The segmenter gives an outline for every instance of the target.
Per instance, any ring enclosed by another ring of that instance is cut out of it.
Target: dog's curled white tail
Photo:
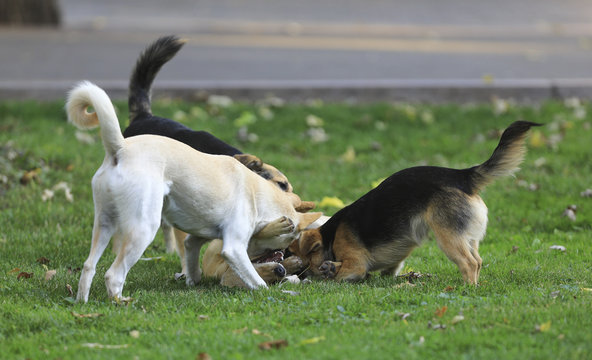
[[[83,81],[73,88],[68,95],[68,99],[66,105],[66,109],[69,121],[77,127],[81,129],[90,129],[100,125],[101,129],[101,136],[105,150],[108,155],[113,156],[123,147],[124,140],[113,104],[105,91],[89,81]],[[90,107],[94,108],[94,112],[90,113],[86,110]]]

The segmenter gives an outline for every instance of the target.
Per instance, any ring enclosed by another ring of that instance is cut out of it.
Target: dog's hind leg
[[[169,225],[164,221],[162,221],[161,227],[163,234],[164,239],[167,253],[171,253],[175,251],[176,242],[174,236],[173,227]]]
[[[88,257],[84,264],[80,277],[76,299],[78,301],[87,302],[93,277],[95,276],[97,262],[98,262],[108,244],[110,239],[115,232],[115,224],[109,219],[97,211],[95,217],[93,228],[93,233],[90,252]]]
[[[121,249],[112,265],[105,274],[105,281],[109,298],[121,298],[124,282],[128,273],[132,266],[136,264],[148,246],[153,240],[158,229],[159,222],[153,222],[150,224],[142,224],[137,226],[134,230],[130,230],[123,232],[124,238]]]
[[[484,237],[487,224],[487,208],[479,196],[469,196],[456,190],[443,193],[428,207],[425,218],[429,226],[434,232],[438,246],[458,267],[466,283],[477,285],[479,273],[482,261],[478,254],[478,242]]]
[[[189,234],[184,241],[186,272],[185,270],[186,282],[187,286],[194,286],[200,282],[202,273],[199,263],[200,252],[201,248],[206,242],[210,241],[210,239],[203,238]]]
[[[463,277],[464,281],[470,284],[476,285],[478,280],[479,263],[472,253],[467,239],[465,239],[444,228],[433,228],[439,248],[445,253],[447,257],[457,265]]]

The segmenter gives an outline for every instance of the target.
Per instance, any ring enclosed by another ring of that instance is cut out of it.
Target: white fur
[[[265,288],[266,284],[256,272],[249,258],[271,245],[275,248],[283,248],[297,236],[296,232],[264,240],[260,245],[250,237],[268,222],[285,215],[292,220],[296,228],[304,215],[295,212],[291,196],[249,170],[233,158],[201,153],[180,142],[162,136],[144,135],[124,139],[111,101],[105,92],[92,83],[82,82],[69,95],[67,109],[69,120],[77,126],[87,128],[100,124],[106,154],[103,163],[94,176],[92,182],[95,212],[91,249],[81,274],[77,299],[86,302],[97,263],[112,236],[122,238],[117,257],[105,275],[107,290],[110,297],[121,297],[124,282],[128,272],[153,240],[162,220],[169,224],[190,234],[186,240],[187,284],[193,285],[200,281],[199,252],[204,243],[215,238],[223,238],[222,256],[250,289]],[[91,105],[97,113],[88,114],[86,110]]]

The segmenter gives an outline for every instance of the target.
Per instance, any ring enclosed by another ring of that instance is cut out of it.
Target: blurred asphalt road
[[[263,96],[269,92],[298,101],[310,96],[328,99],[450,101],[485,101],[493,95],[527,101],[570,96],[592,97],[592,0],[498,0],[494,1],[474,0],[370,0],[366,1],[270,0],[133,0],[123,1],[61,0],[63,25],[60,29],[0,28],[0,98],[24,98],[53,99],[63,97],[65,90],[78,80],[87,79],[106,87],[114,97],[125,97],[129,73],[140,51],[160,35],[178,34],[190,41],[159,75],[154,86],[164,93],[191,98],[200,89],[247,99]]]

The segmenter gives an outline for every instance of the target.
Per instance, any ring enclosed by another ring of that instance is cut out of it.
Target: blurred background
[[[116,97],[125,98],[128,77],[138,55],[144,47],[161,35],[177,34],[190,40],[179,54],[161,70],[154,87],[166,93],[190,98],[200,91],[223,93],[248,100],[271,92],[296,101],[308,97],[317,97],[329,100],[393,100],[439,102],[486,101],[493,96],[510,97],[522,101],[571,97],[592,98],[592,1],[588,0],[445,0],[370,0],[364,1],[272,0],[130,0],[126,1],[104,0],[0,0],[0,98],[62,99],[65,90],[78,80],[87,79],[106,87]]]

